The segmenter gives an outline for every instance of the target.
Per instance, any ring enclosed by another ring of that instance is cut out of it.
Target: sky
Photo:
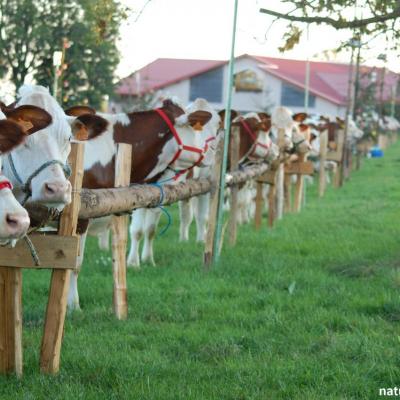
[[[121,26],[119,46],[122,58],[117,70],[117,77],[124,77],[160,57],[173,58],[210,59],[220,60],[229,58],[231,45],[234,0],[121,0],[123,4],[131,8],[130,18]],[[308,39],[305,33],[298,45],[291,51],[280,53],[277,48],[283,44],[282,37],[286,30],[286,23],[282,21],[275,22],[269,30],[267,30],[274,18],[259,12],[259,8],[268,8],[278,11],[289,11],[289,7],[277,0],[239,0],[235,56],[245,53],[257,55],[301,59],[324,59],[322,51],[336,49],[341,40],[347,40],[352,36],[349,30],[338,31],[329,27],[310,25]],[[381,38],[372,42],[372,49],[363,53],[367,64],[382,66],[382,62],[375,58],[386,49],[385,39]],[[388,59],[386,66],[395,71],[400,72],[399,54],[387,51]],[[348,62],[350,57],[349,53],[344,53],[337,56],[336,61]]]

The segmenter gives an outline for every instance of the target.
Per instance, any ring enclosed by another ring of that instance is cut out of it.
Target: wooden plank
[[[40,364],[40,368],[43,373],[54,374],[59,372],[61,347],[64,329],[65,316],[67,307],[67,297],[69,286],[70,276],[71,270],[53,270],[51,280],[49,298],[46,313],[41,349]],[[72,142],[71,151],[69,158],[69,162],[72,167],[72,174],[70,179],[72,187],[72,200],[71,204],[65,207],[61,217],[58,232],[60,236],[75,236],[80,206],[80,191],[82,186],[84,150],[84,143]]]
[[[125,320],[128,315],[127,288],[126,267],[126,254],[128,238],[128,230],[129,216],[112,216],[112,238],[113,282],[113,302],[114,312],[118,320]],[[132,157],[132,145],[120,143],[118,147],[115,165],[115,172],[114,187],[124,187],[129,186],[130,182]]]
[[[229,231],[229,243],[232,247],[236,244],[237,238],[237,230],[238,208],[238,185],[236,184],[231,187],[230,192],[230,202]],[[240,128],[238,127],[232,127],[231,131],[230,140],[230,147],[229,151],[230,163],[230,172],[234,172],[238,169],[239,161],[240,135],[239,136]]]
[[[38,255],[40,262],[39,266],[35,265],[30,251],[26,243],[21,239],[14,248],[8,248],[4,247],[0,248],[0,265],[4,266],[7,264],[11,267],[17,267],[33,269],[76,269],[76,261],[78,253],[79,241],[78,237],[61,236],[53,235],[31,234],[30,238]]]
[[[319,197],[323,197],[325,192],[326,186],[326,175],[325,164],[327,157],[328,134],[328,130],[324,130],[326,131],[321,132],[319,140],[320,140],[320,150],[319,159],[320,163],[319,178],[319,187],[318,189]]]
[[[263,183],[259,182],[257,182],[256,197],[255,218],[254,222],[255,224],[255,229],[258,230],[261,228],[262,222],[262,214],[264,202],[263,195]]]
[[[22,270],[10,267],[0,267],[0,373],[14,373],[18,376],[22,376],[23,368],[22,345]]]
[[[313,175],[314,173],[314,166],[312,162],[310,161],[295,161],[285,165],[285,174],[294,174],[299,175],[297,174],[306,175]]]
[[[214,238],[216,226],[216,221],[219,199],[220,181],[220,177],[222,165],[223,152],[224,140],[219,140],[216,151],[215,158],[215,166],[213,170],[212,179],[212,185],[210,201],[210,205],[207,234],[205,243],[204,258],[203,257],[205,269],[209,269],[211,265],[213,257],[213,250]],[[216,248],[215,251],[219,251]]]
[[[275,184],[275,179],[276,171],[274,170],[269,170],[264,173],[264,174],[257,178],[257,182],[273,185]]]

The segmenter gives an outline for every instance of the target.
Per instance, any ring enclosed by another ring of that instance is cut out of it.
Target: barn
[[[159,58],[120,81],[116,89],[117,98],[113,104],[114,110],[129,109],[144,95],[149,100],[162,96],[176,96],[186,104],[198,97],[205,97],[216,109],[222,109],[226,103],[226,88],[228,76],[228,61]],[[236,57],[233,102],[233,108],[242,112],[271,110],[274,106],[281,105],[290,107],[294,112],[304,110],[304,97],[306,66],[306,61],[250,55],[246,54]],[[349,76],[349,65],[336,62],[310,61],[310,84],[309,107],[311,112],[341,116],[345,116]],[[386,69],[362,66],[362,74],[371,76],[379,81],[384,75],[383,100],[389,101],[392,95],[391,88],[396,86],[399,75]],[[368,84],[364,78],[364,84]]]

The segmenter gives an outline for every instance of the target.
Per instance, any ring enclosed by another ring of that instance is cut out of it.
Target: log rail
[[[169,205],[178,201],[188,199],[212,191],[214,186],[213,182],[209,179],[201,178],[203,179],[190,179],[185,182],[179,183],[175,185],[165,184],[161,186],[148,184],[144,185],[135,185],[123,188],[103,189],[81,189],[81,206],[79,214],[80,219],[96,218],[116,214],[126,213],[139,208],[153,208],[162,205]],[[227,174],[227,186],[236,185],[263,175],[270,168],[266,162],[249,166],[241,170]],[[35,225],[41,224],[45,221],[57,219],[57,213],[45,207],[35,203],[30,203],[25,206],[29,213],[31,218]]]

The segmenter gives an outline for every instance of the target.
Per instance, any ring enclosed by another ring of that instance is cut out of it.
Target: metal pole
[[[216,230],[214,238],[213,249],[213,263],[217,262],[219,258],[219,252],[222,229],[223,209],[225,182],[225,176],[227,167],[227,163],[230,133],[231,123],[231,109],[233,84],[234,55],[236,35],[238,0],[235,0],[234,7],[234,12],[233,27],[231,47],[231,52],[229,64],[229,69],[227,93],[227,101],[224,124],[225,128],[224,137],[224,149],[223,156],[220,179],[220,188],[217,214],[216,218],[217,218]]]
[[[391,99],[391,117],[394,118],[395,116],[395,103],[396,93],[397,81],[395,86],[392,86],[391,91],[392,98]]]
[[[343,186],[344,178],[344,174],[346,166],[345,166],[348,148],[347,150],[348,123],[350,118],[351,118],[352,112],[354,108],[354,79],[355,75],[354,66],[354,46],[351,42],[351,59],[349,67],[349,79],[348,83],[347,104],[345,117],[344,138],[344,144],[342,158],[340,167],[339,182],[339,187]]]
[[[359,95],[360,87],[360,81],[359,83],[360,77],[360,73],[361,53],[361,47],[362,43],[361,39],[362,39],[361,35],[360,35],[358,48],[356,60],[355,82],[354,95],[354,103],[352,112],[353,114],[353,118],[355,119],[357,112],[357,105],[358,107],[357,100]]]
[[[305,83],[304,102],[304,108],[306,113],[308,113],[309,103],[309,94],[310,74],[310,67],[309,52],[307,51],[306,65],[305,78]],[[307,26],[307,42],[309,42],[309,23]]]

